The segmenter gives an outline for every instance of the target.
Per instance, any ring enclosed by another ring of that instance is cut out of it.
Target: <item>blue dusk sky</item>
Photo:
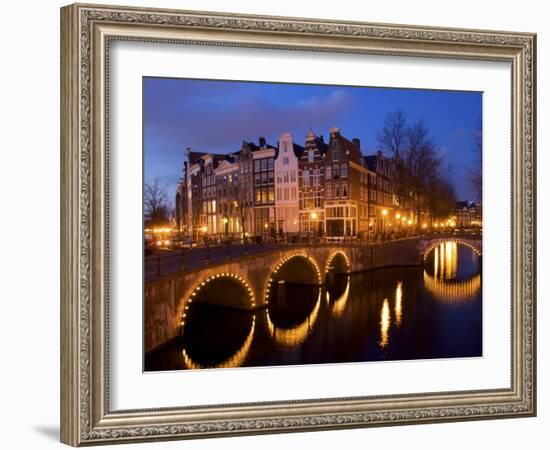
[[[466,178],[468,169],[476,165],[474,134],[482,118],[482,92],[450,91],[272,83],[180,79],[144,77],[143,84],[144,174],[146,184],[156,178],[167,187],[169,198],[172,202],[182,170],[186,147],[199,152],[228,153],[239,150],[243,140],[257,142],[260,136],[266,137],[268,143],[275,146],[281,133],[290,132],[297,144],[304,146],[306,133],[311,128],[316,135],[324,135],[327,141],[330,127],[338,127],[347,139],[360,138],[362,154],[373,154],[378,148],[377,136],[382,128],[386,115],[401,109],[404,113],[409,124],[421,119],[426,124],[442,155],[448,177],[454,184],[458,199],[477,200]]]

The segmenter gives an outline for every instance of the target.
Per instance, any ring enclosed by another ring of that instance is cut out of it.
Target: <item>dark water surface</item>
[[[196,303],[189,308],[183,339],[146,358],[145,371],[193,369],[223,367],[287,365],[482,356],[482,342],[481,260],[474,251],[460,244],[449,242],[438,246],[429,254],[424,267],[392,268],[351,275],[337,275],[324,287],[286,284],[284,292],[280,292],[276,284],[272,287],[268,308],[254,312],[250,312],[207,304]]]

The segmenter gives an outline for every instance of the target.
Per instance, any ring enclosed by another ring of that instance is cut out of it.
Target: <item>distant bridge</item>
[[[145,351],[148,352],[179,336],[187,318],[187,311],[191,303],[206,301],[221,305],[250,310],[264,307],[268,301],[273,284],[282,281],[306,284],[322,285],[331,273],[351,273],[387,267],[410,266],[421,266],[429,254],[439,243],[451,241],[467,246],[481,256],[481,235],[435,235],[431,236],[420,236],[372,244],[357,242],[347,243],[297,244],[270,248],[251,254],[242,254],[234,258],[226,258],[203,266],[188,269],[155,278],[145,283]]]

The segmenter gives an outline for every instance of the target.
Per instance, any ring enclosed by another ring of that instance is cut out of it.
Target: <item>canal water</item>
[[[252,366],[268,366],[463,357],[482,356],[482,334],[481,259],[473,249],[455,242],[446,242],[439,245],[429,252],[423,267],[390,268],[350,275],[336,275],[323,287],[286,283],[283,292],[277,283],[273,285],[267,309],[250,312],[202,303],[194,303],[189,311],[182,338],[145,359],[145,370],[150,371]]]

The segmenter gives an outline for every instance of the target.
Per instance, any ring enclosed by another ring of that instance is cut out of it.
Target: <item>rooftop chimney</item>
[[[352,140],[353,144],[357,147],[358,150],[361,150],[360,145],[360,139],[358,138],[353,138]]]
[[[259,145],[261,148],[265,148],[266,144],[266,139],[263,137],[259,137]]]

